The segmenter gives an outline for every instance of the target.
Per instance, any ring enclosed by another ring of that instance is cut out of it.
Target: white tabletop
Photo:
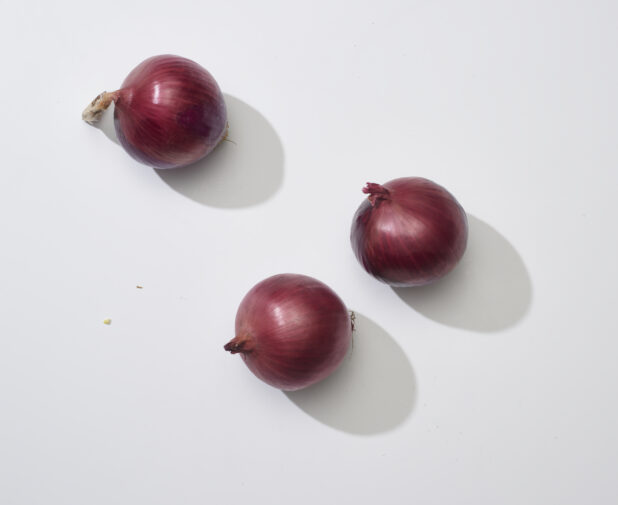
[[[543,505],[609,504],[618,502],[617,262],[618,4],[608,1],[393,1],[140,1],[75,2],[3,2],[0,16],[2,180],[0,198],[0,502],[4,505],[402,504]],[[96,129],[80,121],[81,109],[101,91],[117,89],[130,70],[146,57],[165,52],[186,56],[208,68],[225,92],[232,139],[199,165],[179,172],[159,172],[133,161],[117,143],[110,113]],[[235,312],[246,290],[267,276],[284,272],[305,273],[328,283],[358,315],[353,352],[333,376],[309,390],[285,394],[262,383],[222,345],[233,337]],[[431,178],[452,192],[470,215],[469,249],[456,271],[435,286],[396,291],[368,276],[353,256],[348,233],[364,184],[413,175]]]

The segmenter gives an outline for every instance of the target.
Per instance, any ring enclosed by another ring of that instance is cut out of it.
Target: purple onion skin
[[[118,139],[127,152],[138,161],[156,168],[176,168],[192,164],[209,154],[225,136],[227,127],[227,115],[223,96],[214,78],[202,67],[193,61],[173,55],[153,56],[139,64],[125,79],[115,101],[114,123]]]
[[[468,233],[467,217],[463,208],[447,190],[432,181],[417,177],[409,177],[392,180],[382,185],[369,183],[362,191],[370,195],[360,206],[354,217],[351,232],[351,242],[355,255],[366,271],[379,280],[393,286],[404,287],[425,285],[440,279],[454,268],[464,254]]]
[[[289,391],[304,388],[325,378],[337,368],[345,356],[351,342],[352,332],[351,316],[343,302],[332,289],[314,278],[297,274],[280,274],[266,279],[252,288],[243,299],[238,310],[235,323],[236,337],[223,347],[232,354],[240,353],[245,363],[256,376],[273,387]]]

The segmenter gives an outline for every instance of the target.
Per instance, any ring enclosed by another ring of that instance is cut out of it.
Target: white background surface
[[[617,3],[604,1],[199,2],[133,2],[3,2],[0,16],[2,180],[0,187],[0,503],[6,505],[331,504],[609,504],[618,501],[618,465],[617,268]],[[100,130],[80,121],[81,109],[100,91],[116,89],[130,70],[148,56],[170,52],[194,59],[211,71],[227,95],[232,139],[196,168],[166,175],[136,163],[114,141],[109,117]],[[221,346],[232,337],[236,307],[247,290],[262,278],[281,272],[308,273],[328,283],[359,316],[354,352],[334,376],[311,390],[287,395],[260,382]],[[450,189],[470,214],[470,247],[458,270],[438,285],[413,291],[395,291],[369,277],[356,262],[349,245],[349,226],[366,181],[382,182],[408,174],[428,177]]]

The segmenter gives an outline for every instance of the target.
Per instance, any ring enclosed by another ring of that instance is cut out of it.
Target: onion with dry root
[[[121,144],[130,155],[140,162],[156,168],[175,168],[191,164],[206,156],[225,138],[227,131],[227,114],[223,96],[214,78],[202,67],[193,61],[173,55],[153,56],[140,64],[125,78],[121,88],[113,92],[104,92],[97,96],[83,112],[82,117],[88,123],[95,123],[111,103],[115,102],[114,121],[117,136]]]

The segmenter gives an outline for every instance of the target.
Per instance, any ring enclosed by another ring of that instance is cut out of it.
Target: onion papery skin
[[[352,323],[351,316],[343,302],[333,290],[323,283],[311,277],[298,274],[280,274],[265,279],[252,288],[243,299],[238,309],[235,323],[236,337],[223,347],[234,354],[240,353],[246,365],[259,378],[273,387],[288,391],[301,389],[324,379],[337,368],[345,356],[352,338]]]
[[[416,177],[407,177],[392,180],[382,185],[369,182],[362,191],[370,195],[359,207],[354,217],[351,230],[351,242],[355,255],[366,271],[379,280],[392,286],[405,287],[425,285],[440,279],[454,268],[465,252],[468,233],[467,215],[461,205],[445,188],[427,179]]]
[[[114,117],[114,123],[118,139],[126,151],[138,161],[153,167],[165,169],[182,167],[194,163],[207,155],[223,140],[227,130],[227,114],[223,96],[218,85],[209,72],[193,61],[173,55],[161,55],[149,58],[137,66],[125,79],[120,90],[116,91]]]

